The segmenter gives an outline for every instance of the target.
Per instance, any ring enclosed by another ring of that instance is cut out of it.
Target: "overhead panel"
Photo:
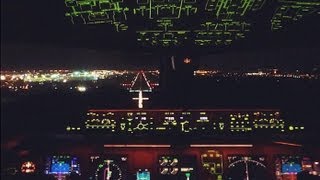
[[[73,24],[104,25],[108,25],[118,32],[123,32],[127,30],[136,35],[136,39],[137,43],[144,46],[168,47],[189,45],[218,47],[231,45],[234,41],[244,39],[254,27],[253,17],[261,13],[265,5],[275,4],[274,11],[270,25],[273,31],[281,29],[289,24],[299,20],[311,14],[320,15],[320,2],[317,0],[280,0],[276,1],[260,0],[137,0],[133,1],[125,0],[65,0],[65,4],[67,9],[66,15]]]
[[[309,16],[313,16],[314,15],[319,16],[320,14],[320,1],[318,0],[279,0],[279,5],[274,14],[271,20],[271,29],[272,31],[276,31],[282,29],[290,24],[292,24]]]

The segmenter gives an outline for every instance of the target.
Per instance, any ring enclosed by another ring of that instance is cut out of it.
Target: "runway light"
[[[108,145],[104,145],[104,147],[109,148],[169,148],[172,146],[170,145],[166,145],[162,144],[158,145],[154,145],[140,144],[106,144]]]
[[[253,145],[251,144],[191,144],[190,147],[197,147],[201,148],[212,147],[253,147]]]

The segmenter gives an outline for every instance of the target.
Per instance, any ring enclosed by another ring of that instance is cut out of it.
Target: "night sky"
[[[200,61],[200,67],[232,68],[268,67],[295,68],[312,68],[320,65],[320,29],[319,16],[310,16],[277,32],[271,32],[269,21],[272,15],[273,7],[268,6],[260,13],[254,17],[254,26],[253,31],[249,33],[245,39],[236,41],[229,47],[219,48],[212,47],[208,48],[180,47],[168,49],[143,48],[136,45],[135,34],[131,32],[119,33],[114,32],[108,25],[72,25],[65,16],[64,0],[1,0],[1,69],[54,68],[71,68],[75,69],[94,68],[157,68],[161,58],[178,53],[195,55],[195,59]]]

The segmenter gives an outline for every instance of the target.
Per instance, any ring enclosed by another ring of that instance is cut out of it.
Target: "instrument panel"
[[[45,164],[35,161],[25,161],[20,166],[20,172],[17,168],[9,167],[2,170],[2,174],[6,174],[9,176],[19,176],[26,177],[37,174],[44,174],[52,177],[58,180],[64,180],[71,176],[77,175],[80,179],[99,180],[149,180],[153,179],[158,180],[200,180],[206,178],[221,180],[225,179],[232,180],[242,179],[263,180],[268,180],[272,176],[279,180],[296,179],[303,172],[307,172],[309,176],[320,177],[320,167],[319,162],[309,157],[298,155],[278,155],[271,157],[267,155],[233,154],[225,154],[222,150],[210,149],[196,153],[152,153],[151,160],[147,158],[139,157],[139,153],[133,151],[144,151],[142,150],[134,150],[125,154],[114,154],[106,153],[98,155],[93,155],[85,159],[74,156],[66,155],[62,155],[50,156],[46,158]],[[80,162],[82,167],[80,172]],[[139,158],[139,162],[135,161]],[[44,172],[40,169],[44,168]]]

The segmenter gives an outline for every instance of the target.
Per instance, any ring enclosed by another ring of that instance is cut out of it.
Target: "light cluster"
[[[125,71],[107,70],[78,71],[68,70],[28,70],[24,71],[2,71],[1,74],[1,81],[13,81],[34,82],[46,82],[50,81],[55,82],[64,82],[82,80],[88,80],[88,81],[92,80],[105,79],[109,77],[109,76],[118,75],[122,75],[126,73]]]
[[[26,174],[35,173],[36,169],[36,167],[34,163],[30,161],[26,161],[28,162],[24,162],[21,166],[21,172]]]
[[[120,85],[131,92],[139,92],[141,88],[145,92],[150,92],[159,85],[160,70],[148,70],[144,71],[128,70],[57,70],[25,70],[23,71],[1,71],[1,88],[5,88],[16,91],[21,90],[29,90],[41,86],[41,88],[48,87],[43,84],[51,84],[54,89],[58,89],[62,86],[68,86],[69,89],[84,92],[90,89],[90,86],[86,86],[87,82],[91,82],[96,83],[97,81],[115,79],[119,80]],[[201,69],[194,71],[194,76],[201,77],[199,76],[210,77],[235,78],[251,77],[260,78],[292,79],[311,80],[316,80],[320,79],[320,75],[317,71],[303,72],[299,70],[291,71],[284,71],[276,68],[274,69],[259,69],[247,71],[238,71],[208,70]],[[93,88],[100,88],[96,84]],[[187,58],[185,63],[190,61]]]
[[[67,87],[72,90],[75,90],[81,92],[86,92],[90,87],[85,85],[95,83],[102,80],[119,79],[119,78],[126,82],[126,79],[132,76],[139,76],[139,83],[140,81],[140,75],[141,71],[129,70],[26,70],[24,71],[1,71],[1,88],[6,88],[14,91],[23,90],[28,90],[33,89],[39,87],[41,88],[48,87],[47,84],[51,85],[55,89],[62,87]],[[160,85],[154,81],[159,75],[159,71],[146,71],[142,72],[143,78],[146,78],[146,74],[152,76],[152,83],[148,79],[148,88],[153,88]],[[128,84],[124,83],[121,83],[122,86],[126,88],[135,88],[130,86],[134,85],[132,83],[129,84],[130,87],[127,87]],[[90,85],[94,88],[98,88],[98,85]]]
[[[181,156],[165,155],[161,155],[158,159],[158,163],[157,167],[159,171],[158,172],[162,178],[175,177],[182,179],[186,178],[186,177],[190,179],[194,178],[195,174],[194,172],[196,168],[195,169],[194,162],[196,161],[194,156]]]
[[[303,131],[305,127],[300,127],[292,122],[284,121],[281,117],[279,111],[273,110],[209,110],[191,110],[187,111],[179,110],[163,110],[159,109],[151,110],[89,110],[87,114],[87,119],[85,122],[85,128],[88,130],[101,130],[102,132],[121,135],[130,134],[169,134],[171,133],[186,134],[213,135],[221,133],[227,133],[231,134],[236,133],[248,133],[269,132],[278,133]]]
[[[229,71],[209,70],[200,70],[194,71],[194,76],[198,76],[217,77],[237,77],[235,78],[244,77],[250,77],[267,78],[288,79],[318,79],[320,78],[320,74],[315,73],[311,72],[302,72],[298,70],[292,71],[285,71],[278,69],[274,68],[276,69],[260,69],[244,71]]]

